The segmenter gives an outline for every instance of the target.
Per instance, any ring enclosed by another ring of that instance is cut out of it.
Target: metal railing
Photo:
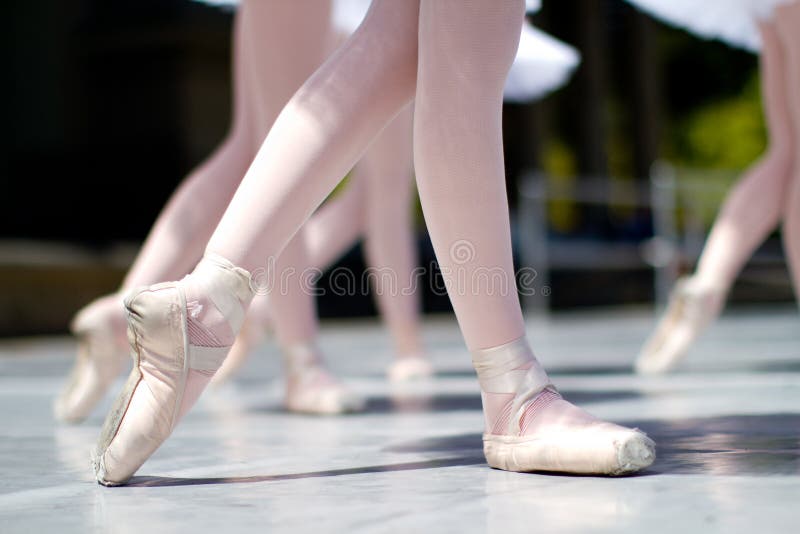
[[[659,161],[652,168],[649,181],[613,180],[607,177],[582,177],[566,183],[555,183],[539,172],[530,173],[521,181],[518,220],[520,235],[520,257],[524,264],[535,268],[540,287],[549,284],[550,272],[555,269],[633,269],[647,266],[654,270],[654,293],[657,306],[665,305],[669,292],[682,270],[695,264],[700,254],[711,224],[736,174],[730,171],[716,171],[680,169]],[[553,241],[549,239],[548,202],[566,201],[585,206],[593,206],[648,209],[652,218],[653,236],[640,242],[613,242],[573,239]],[[538,292],[526,298],[526,308],[539,311],[549,308],[548,295]],[[762,253],[754,257],[754,264],[772,264],[784,261],[781,255]]]

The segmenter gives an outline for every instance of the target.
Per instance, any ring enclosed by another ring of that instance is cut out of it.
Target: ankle
[[[536,398],[547,388],[556,391],[545,371],[536,359],[525,336],[500,346],[472,351],[473,364],[478,375],[481,391],[487,433],[505,433],[508,426],[518,423],[523,413],[525,405]]]
[[[182,281],[185,291],[189,335],[193,344],[210,347],[220,347],[232,345],[244,322],[245,313],[254,295],[250,285],[250,275],[246,270],[236,267],[230,262],[219,256],[209,254],[204,257],[191,274]]]
[[[285,372],[290,377],[296,376],[311,368],[323,368],[324,366],[320,350],[314,342],[300,342],[298,343],[284,344],[281,349],[283,356]]]
[[[472,362],[478,376],[482,392],[490,393],[515,394],[532,387],[540,390],[551,384],[548,376],[535,357],[525,335],[508,343],[494,347],[472,351]]]

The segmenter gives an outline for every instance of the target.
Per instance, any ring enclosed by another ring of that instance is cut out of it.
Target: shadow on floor
[[[689,474],[745,476],[750,475],[800,475],[800,414],[771,414],[765,415],[729,416],[668,421],[658,420],[625,421],[620,424],[641,429],[657,442],[657,461],[642,475],[671,474]],[[465,455],[478,454],[482,446],[480,434],[466,434],[422,440],[386,447],[386,452],[423,453],[441,453]]]
[[[241,477],[182,478],[150,476],[141,476],[133,477],[126,487],[161,487],[248,483],[269,482],[349,475],[355,475],[440,468],[458,466],[465,466],[486,464],[483,455],[479,453],[468,456],[447,458],[392,464],[328,470],[312,472],[257,476]]]
[[[425,395],[417,393],[413,394],[398,393],[392,396],[368,397],[365,409],[349,416],[385,414],[412,413],[433,413],[463,411],[478,411],[482,409],[480,394]],[[593,403],[624,401],[641,398],[642,393],[631,390],[579,391],[562,390],[563,397],[578,405],[589,405]],[[275,405],[268,406],[257,406],[249,411],[256,413],[287,413],[284,407]]]
[[[655,476],[661,474],[680,475],[733,476],[800,475],[800,414],[768,414],[685,419],[668,421],[656,420],[626,421],[620,424],[641,428],[658,443],[658,457],[655,464],[636,476]],[[382,450],[392,453],[443,454],[447,457],[413,462],[287,474],[239,477],[197,478],[135,477],[128,486],[152,487],[271,482],[299,479],[440,468],[458,466],[484,465],[481,436],[476,433],[423,439],[388,446]]]
[[[581,366],[569,367],[547,366],[547,371],[548,375],[555,376],[561,375],[584,376],[616,375],[619,374],[627,375],[632,373],[633,369],[632,365],[597,365],[595,366]],[[455,369],[436,371],[436,378],[476,378],[475,371],[470,368]]]
[[[793,373],[800,373],[800,360],[796,361],[776,361],[759,363],[752,367],[754,371],[761,372],[770,372]]]
[[[800,475],[800,414],[790,413],[786,414],[741,415],[671,420],[654,420],[628,421],[623,424],[639,427],[658,443],[658,458],[649,471],[653,473],[678,474],[733,475],[741,476],[754,475]]]

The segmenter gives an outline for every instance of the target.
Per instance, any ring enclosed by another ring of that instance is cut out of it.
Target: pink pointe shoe
[[[352,391],[326,369],[318,349],[312,344],[303,343],[289,346],[283,348],[287,380],[285,402],[286,409],[290,412],[321,415],[333,415],[363,411],[366,403],[363,398]]]
[[[102,400],[110,386],[122,372],[128,362],[128,347],[125,336],[125,325],[122,299],[119,295],[113,294],[96,300],[85,307],[78,313],[70,326],[71,331],[78,341],[78,351],[74,365],[64,388],[55,400],[53,406],[53,412],[56,419],[62,422],[74,424],[82,422],[89,416],[96,405]]]
[[[491,467],[509,471],[523,472],[546,471],[577,474],[622,475],[638,471],[652,464],[655,459],[655,443],[640,431],[600,420],[564,400],[552,384],[533,356],[525,339],[521,338],[505,345],[473,352],[473,360],[481,387],[487,430],[483,437],[485,458]]]
[[[644,345],[634,364],[634,369],[638,374],[649,375],[662,374],[674,369],[685,356],[691,345],[700,335],[720,314],[725,301],[726,293],[724,288],[708,285],[693,277],[687,277],[679,280],[670,295],[668,308],[654,332]]]
[[[428,359],[419,355],[404,355],[396,358],[387,371],[387,375],[390,382],[395,383],[400,383],[431,378],[434,374],[434,368]]]
[[[106,419],[93,459],[96,478],[100,484],[112,486],[125,484],[169,436],[183,415],[192,407],[215,372],[220,367],[243,320],[244,310],[252,297],[248,273],[220,257],[206,255],[192,274],[182,281],[159,284],[133,292],[124,300],[128,316],[128,335],[133,357],[133,368],[123,390]]]

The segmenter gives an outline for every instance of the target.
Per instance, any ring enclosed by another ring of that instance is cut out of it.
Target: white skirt
[[[371,3],[371,0],[333,0],[333,21],[337,29],[348,33],[348,35],[356,29],[363,19]],[[534,13],[540,10],[541,6],[541,0],[526,0],[526,9],[527,13]],[[237,0],[199,0],[209,3],[220,3],[218,2],[232,3]]]
[[[521,102],[538,99],[566,84],[581,61],[579,52],[574,48],[536,28],[526,21],[523,26],[518,51],[505,85],[504,94],[506,101]]]
[[[505,99],[514,102],[522,102],[536,100],[564,85],[580,62],[580,55],[574,48],[537,29],[526,21],[523,25],[518,52],[509,74],[505,89]],[[349,35],[359,26],[370,5],[371,0],[333,0],[332,23],[337,31]],[[237,6],[239,0],[197,0],[207,4],[224,7]],[[527,9],[538,9],[538,0],[527,0]]]
[[[761,49],[761,39],[757,24],[758,20],[768,20],[778,5],[789,3],[795,0],[627,0],[637,7],[669,24],[680,27],[705,38],[721,40],[733,46],[755,52]]]

